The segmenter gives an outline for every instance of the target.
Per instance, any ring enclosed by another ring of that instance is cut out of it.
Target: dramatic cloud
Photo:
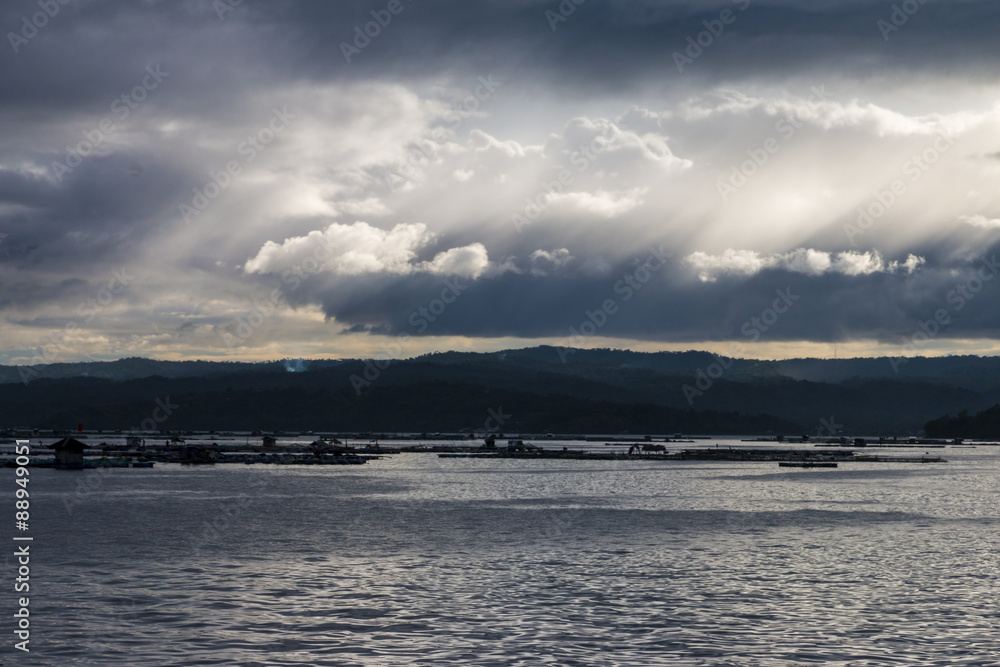
[[[766,269],[775,269],[814,276],[829,272],[852,276],[866,275],[885,271],[892,272],[903,269],[910,274],[924,263],[926,259],[910,254],[903,263],[894,261],[886,263],[878,251],[862,252],[849,251],[833,254],[817,250],[800,248],[790,252],[766,255],[750,250],[736,250],[728,249],[720,255],[710,255],[703,252],[695,252],[684,258],[698,273],[699,279],[707,282],[716,280],[720,275],[752,276]]]
[[[838,341],[861,352],[900,342],[915,326],[963,299],[962,311],[927,344],[927,352],[995,350],[998,331],[992,258],[1000,246],[995,193],[1000,164],[999,42],[1000,4],[983,0],[924,3],[901,25],[884,1],[586,1],[565,16],[553,0],[409,3],[375,32],[369,2],[153,2],[129,4],[84,0],[66,4],[40,28],[27,29],[40,7],[34,0],[15,0],[0,7],[7,32],[0,62],[0,364],[133,355],[179,358],[351,356],[374,353],[390,334],[409,333],[407,354],[447,348],[490,349],[523,343],[639,346],[704,345],[743,338],[740,327],[787,289],[800,296],[788,314],[744,350],[762,356]],[[592,336],[570,339],[609,298],[618,308]],[[410,321],[449,288],[457,298],[420,328]],[[735,18],[717,35],[706,31],[725,9]]]
[[[982,215],[974,215],[972,216],[961,216],[960,221],[971,226],[986,229],[1000,229],[1000,219],[989,219]]]
[[[324,231],[314,231],[304,236],[290,238],[279,244],[272,241],[266,242],[257,255],[245,263],[244,270],[248,273],[282,273],[288,271],[315,271],[321,267],[323,271],[338,275],[357,275],[374,273],[405,274],[420,272],[476,278],[488,267],[489,261],[485,247],[478,243],[438,253],[431,261],[414,262],[418,251],[434,240],[423,224],[400,224],[387,231],[373,227],[364,222],[356,222],[352,225],[332,224]]]

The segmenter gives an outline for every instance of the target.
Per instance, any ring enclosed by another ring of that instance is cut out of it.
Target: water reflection
[[[122,469],[67,513],[63,500],[77,489],[74,474],[40,469],[33,479],[37,553],[32,585],[32,665],[389,665],[400,664],[775,665],[800,664],[987,664],[1000,660],[996,622],[998,458],[990,451],[949,452],[949,467],[873,466],[779,474],[772,465],[446,460],[424,455],[399,456],[359,469],[229,466],[192,470],[166,465],[153,470]],[[224,522],[215,520],[242,497],[250,498]],[[211,539],[197,540],[206,522],[217,527]]]

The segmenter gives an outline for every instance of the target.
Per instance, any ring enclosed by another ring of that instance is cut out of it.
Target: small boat
[[[836,462],[824,461],[779,461],[779,467],[815,468],[837,468],[838,464]]]
[[[136,468],[153,468],[155,464],[153,461],[134,461],[131,463],[131,467]]]

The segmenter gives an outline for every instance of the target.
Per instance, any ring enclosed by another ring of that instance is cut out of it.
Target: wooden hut
[[[185,444],[181,449],[181,463],[188,464],[213,464],[217,461],[218,455],[216,447],[212,445],[192,444]]]
[[[55,452],[55,458],[54,467],[62,469],[82,469],[84,466],[84,451],[90,446],[74,438],[66,437],[49,446]]]

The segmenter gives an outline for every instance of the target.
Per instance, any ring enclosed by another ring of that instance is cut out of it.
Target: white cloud
[[[517,142],[512,140],[502,141],[480,130],[477,129],[470,132],[470,140],[477,154],[484,153],[489,153],[495,151],[509,158],[514,157],[523,157],[526,153],[526,148],[522,146]]]
[[[905,262],[899,265],[901,268],[905,269],[907,273],[913,273],[918,268],[926,263],[925,259],[916,255],[910,254]],[[893,270],[897,268],[897,263],[893,262],[891,265]]]
[[[851,276],[858,276],[881,272],[894,272],[904,268],[910,274],[924,263],[924,259],[911,254],[904,263],[886,262],[878,251],[829,253],[812,249],[799,248],[790,252],[766,254],[751,250],[740,250],[728,249],[718,256],[698,251],[686,256],[685,261],[695,269],[700,280],[710,283],[722,275],[733,275],[747,277],[754,275],[765,269],[775,269],[815,276],[830,272]]]
[[[549,203],[554,211],[573,213],[583,212],[606,218],[612,218],[628,212],[641,205],[645,188],[634,188],[630,190],[611,192],[603,190],[598,190],[594,192],[569,192],[550,196]]]
[[[477,278],[489,267],[489,261],[486,249],[481,243],[476,243],[463,247],[453,248],[438,254],[429,262],[420,263],[416,270],[443,275],[454,275],[472,278]]]
[[[660,115],[650,110],[636,106],[632,106],[623,114],[616,119],[616,124],[620,127],[625,129],[634,131],[642,135],[661,132]]]
[[[791,271],[812,275],[819,275],[830,269],[832,265],[830,254],[825,252],[809,249],[799,248],[788,253],[783,257],[784,265]]]
[[[355,275],[375,273],[403,274],[422,272],[477,278],[487,267],[489,263],[486,247],[479,243],[443,251],[427,262],[415,262],[417,251],[435,239],[422,223],[399,224],[387,231],[360,221],[350,225],[333,223],[324,231],[315,230],[306,235],[287,239],[281,244],[271,241],[266,242],[257,255],[246,262],[243,269],[248,273],[277,273],[298,268],[313,272],[321,265],[322,271],[338,275]]]
[[[965,110],[947,114],[937,113],[921,115],[908,115],[870,102],[864,103],[856,99],[845,102],[833,101],[833,94],[822,86],[814,86],[810,97],[751,96],[738,91],[726,90],[717,91],[702,98],[695,98],[682,106],[682,117],[688,121],[702,121],[715,116],[745,116],[754,112],[761,112],[769,116],[794,119],[795,123],[808,123],[824,129],[870,127],[878,137],[920,135],[963,132],[996,114],[996,109],[980,112]]]
[[[974,227],[986,229],[1000,229],[1000,219],[989,219],[982,215],[979,214],[975,215],[966,215],[960,216],[959,221]]]
[[[850,276],[867,275],[885,270],[885,263],[878,251],[862,252],[850,251],[839,254],[833,262],[832,269],[836,272]]]
[[[692,165],[692,161],[674,156],[665,134],[653,130],[653,124],[648,120],[644,123],[637,123],[637,117],[653,115],[647,109],[632,108],[622,120],[641,130],[633,131],[608,119],[579,117],[571,119],[564,128],[561,136],[551,137],[546,148],[548,153],[558,151],[577,155],[577,159],[583,158],[613,167],[626,166],[644,169],[652,163],[661,167],[687,169]]]
[[[561,269],[574,259],[567,248],[560,248],[550,252],[540,249],[533,252],[529,257],[531,265],[531,273],[535,275],[544,276]]]
[[[718,275],[731,274],[743,276],[749,276],[757,273],[770,265],[768,260],[756,251],[727,249],[720,255],[712,255],[699,251],[692,253],[686,257],[685,261],[694,267],[702,281],[713,281]]]

